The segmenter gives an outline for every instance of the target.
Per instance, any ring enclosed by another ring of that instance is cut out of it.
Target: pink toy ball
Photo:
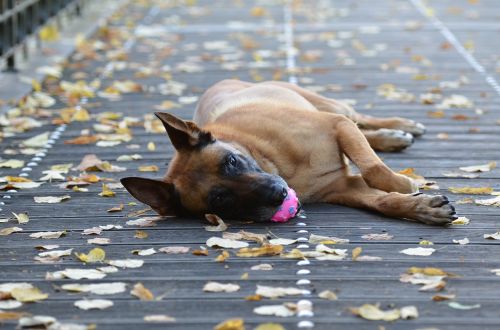
[[[295,217],[299,209],[299,201],[295,191],[289,187],[287,191],[288,192],[287,196],[278,210],[270,220],[274,222],[279,222],[281,223],[286,222],[292,218]]]

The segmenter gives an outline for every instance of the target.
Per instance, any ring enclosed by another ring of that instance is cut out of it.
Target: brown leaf
[[[145,287],[144,286],[141,282],[137,282],[134,286],[130,293],[131,293],[131,295],[135,296],[141,300],[148,301],[154,300],[154,296],[150,290]]]
[[[279,245],[263,245],[262,247],[248,248],[243,248],[238,251],[237,256],[240,257],[254,257],[265,256],[280,255],[283,250],[283,246]]]

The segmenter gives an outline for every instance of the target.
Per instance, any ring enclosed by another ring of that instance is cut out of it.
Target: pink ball
[[[281,205],[278,210],[271,219],[271,221],[276,222],[286,222],[292,218],[297,214],[298,210],[298,198],[295,191],[290,188],[287,189],[288,194],[286,198]]]

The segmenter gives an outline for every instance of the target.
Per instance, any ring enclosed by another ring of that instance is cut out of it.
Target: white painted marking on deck
[[[485,69],[471,53],[467,51],[463,45],[453,33],[435,14],[431,13],[430,8],[423,3],[422,0],[410,0],[414,7],[435,26],[450,44],[452,44],[457,51],[467,62],[473,69],[479,73],[484,77],[486,82],[500,95],[500,85],[494,77],[487,73]]]

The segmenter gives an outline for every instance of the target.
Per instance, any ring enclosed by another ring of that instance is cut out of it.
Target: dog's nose
[[[274,188],[270,198],[272,204],[276,206],[277,206],[281,205],[287,196],[288,194],[287,189],[281,186],[278,186]]]

